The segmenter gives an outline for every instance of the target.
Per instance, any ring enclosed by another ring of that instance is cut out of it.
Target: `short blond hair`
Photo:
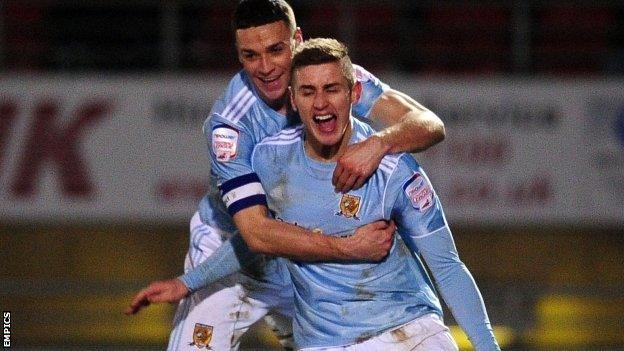
[[[349,56],[347,47],[342,43],[337,40],[329,38],[316,38],[305,41],[296,47],[293,53],[293,57],[291,67],[291,84],[294,77],[294,71],[299,68],[307,66],[335,62],[340,63],[342,75],[347,80],[349,89],[353,88],[355,81],[355,76],[353,66]]]

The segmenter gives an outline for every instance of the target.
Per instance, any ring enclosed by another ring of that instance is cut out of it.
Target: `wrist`
[[[378,132],[370,136],[368,140],[372,145],[378,156],[382,157],[391,153],[392,149],[391,143],[386,140],[388,133]]]
[[[355,258],[352,253],[350,249],[349,241],[349,237],[338,237],[324,236],[327,238],[329,246],[330,246],[335,257],[344,260],[350,260]]]
[[[182,275],[176,278],[176,280],[182,284],[178,284],[178,285],[180,288],[181,289],[186,289],[186,293],[187,295],[197,290],[198,289],[195,289],[191,288],[191,282],[185,280],[189,278],[185,275]]]

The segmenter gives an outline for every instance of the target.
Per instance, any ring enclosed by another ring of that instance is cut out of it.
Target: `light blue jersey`
[[[199,212],[202,222],[212,227],[217,228],[229,233],[234,233],[236,229],[231,217],[237,211],[250,205],[260,203],[257,195],[261,193],[262,187],[253,173],[250,156],[255,145],[264,138],[277,133],[287,127],[300,123],[298,115],[285,116],[270,108],[259,96],[255,88],[245,72],[241,70],[230,82],[225,94],[216,102],[204,124],[203,130],[208,142],[211,170],[210,189],[199,205]],[[382,93],[390,88],[360,66],[354,66],[356,78],[362,83],[362,94],[357,104],[353,105],[353,114],[358,117],[367,118],[373,105]],[[236,185],[225,192],[219,192],[219,187],[225,182],[233,180]],[[222,199],[229,199],[227,209]],[[236,199],[244,199],[241,203]],[[239,198],[232,198],[235,194]]]
[[[209,191],[200,202],[198,211],[202,222],[210,227],[222,230],[223,240],[229,239],[237,230],[232,218],[235,213],[247,207],[265,203],[264,192],[260,183],[251,166],[251,154],[256,144],[266,137],[277,133],[289,126],[300,124],[298,115],[285,116],[270,108],[259,96],[254,85],[244,71],[240,71],[230,82],[225,93],[214,105],[209,116],[204,123],[203,132],[207,138],[211,169],[211,174]],[[280,259],[255,260],[241,270],[248,276],[252,276],[253,280],[246,280],[245,286],[251,294],[264,294],[276,289],[291,289],[290,278]],[[372,107],[383,92],[390,88],[360,66],[354,66],[356,78],[362,85],[362,93],[358,103],[353,106],[354,115],[367,119]],[[208,238],[195,237],[190,240],[200,242]]]
[[[312,230],[319,230],[328,235],[350,235],[360,226],[382,219],[394,219],[403,239],[395,235],[393,246],[387,257],[380,263],[313,263],[289,261],[288,266],[295,289],[295,315],[294,326],[295,340],[298,348],[340,346],[364,340],[429,313],[442,314],[440,303],[422,263],[414,252],[421,252],[437,278],[447,302],[451,307],[456,317],[476,344],[478,350],[497,349],[481,299],[475,284],[457,255],[441,205],[425,173],[410,155],[404,154],[384,157],[378,169],[362,188],[345,194],[335,193],[331,181],[335,163],[320,162],[307,157],[304,148],[303,128],[299,126],[285,130],[259,143],[252,154],[253,174],[261,181],[266,194],[255,194],[259,201],[266,201],[275,218]],[[368,125],[353,119],[351,143],[363,140],[374,132]],[[413,249],[408,250],[403,240]],[[478,346],[483,341],[488,347]]]

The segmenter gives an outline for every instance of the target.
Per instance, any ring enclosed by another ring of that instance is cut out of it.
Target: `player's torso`
[[[296,328],[298,347],[339,345],[353,342],[365,335],[372,336],[393,326],[402,324],[434,309],[430,303],[433,293],[427,286],[427,282],[421,266],[405,246],[399,236],[395,235],[394,244],[387,258],[379,264],[365,263],[324,263],[312,264],[300,262],[289,262],[289,268],[295,287],[297,315]],[[261,164],[255,167],[267,194],[269,207],[276,218],[313,230],[319,230],[328,235],[352,235],[356,228],[380,219],[389,219],[389,213],[383,214],[384,190],[390,173],[379,169],[363,187],[345,194],[335,193],[331,181],[335,164],[315,161],[306,156],[301,138],[297,142],[287,145],[275,145],[276,152],[262,153]]]

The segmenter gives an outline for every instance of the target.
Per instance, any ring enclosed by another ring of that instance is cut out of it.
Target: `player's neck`
[[[351,122],[349,123],[346,128],[339,142],[333,145],[322,145],[309,134],[308,133],[304,144],[306,153],[309,157],[318,161],[327,162],[336,162],[341,155],[345,152],[351,138],[352,128]]]
[[[281,114],[285,116],[287,116],[293,113],[293,110],[291,106],[290,99],[286,94],[284,97],[280,99],[267,104],[270,108]]]

